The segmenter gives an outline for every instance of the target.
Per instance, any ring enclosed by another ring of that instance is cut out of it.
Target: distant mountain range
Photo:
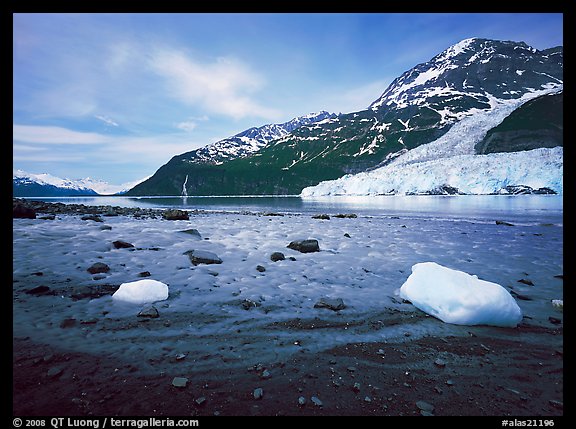
[[[304,188],[347,175],[378,169],[398,162],[416,148],[436,142],[457,124],[469,128],[462,135],[474,135],[465,145],[443,144],[448,152],[433,155],[435,159],[456,154],[474,155],[562,146],[562,131],[563,47],[557,47],[539,51],[522,42],[502,41],[473,38],[456,43],[427,62],[418,65],[402,74],[365,110],[336,116],[327,114],[316,122],[302,123],[284,135],[272,132],[268,134],[272,139],[253,140],[249,132],[258,132],[269,126],[248,130],[233,137],[198,150],[174,157],[151,177],[128,191],[129,195],[196,195],[300,194]],[[497,128],[502,121],[509,125],[517,122],[522,130]],[[483,122],[469,119],[481,115],[489,119]],[[415,193],[428,193],[434,190],[416,188]],[[537,98],[548,94],[557,94],[554,98]],[[534,104],[528,104],[512,116],[513,112],[532,100]],[[524,185],[520,183],[510,183],[505,186]],[[537,107],[531,114],[530,105]],[[418,157],[422,162],[423,149]],[[391,193],[402,192],[391,188]]]
[[[13,170],[13,197],[46,197],[69,196],[85,196],[104,195],[123,194],[139,182],[132,182],[121,185],[111,185],[106,182],[89,178],[74,180],[60,178],[46,173],[38,174],[34,174],[19,170]]]

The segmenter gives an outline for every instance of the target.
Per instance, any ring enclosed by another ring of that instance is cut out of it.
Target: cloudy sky
[[[137,180],[152,174],[173,156],[214,142],[254,126],[288,121],[293,117],[322,110],[346,113],[364,109],[382,93],[395,77],[419,63],[425,62],[454,43],[469,37],[522,41],[539,50],[564,44],[562,14],[226,14],[25,14],[13,14],[13,167],[33,173],[48,173],[67,179],[90,177],[116,184]]]

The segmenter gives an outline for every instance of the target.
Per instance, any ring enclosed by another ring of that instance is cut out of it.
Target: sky
[[[563,44],[563,15],[558,13],[364,13],[344,13],[142,14],[88,14],[23,13],[13,15],[13,167],[32,173],[47,173],[63,178],[76,179],[90,177],[117,185],[138,180],[150,175],[174,156],[210,144],[254,126],[288,121],[294,117],[323,110],[335,113],[349,113],[366,108],[383,93],[392,80],[416,65],[427,61],[453,44],[470,37],[522,41],[539,50]]]

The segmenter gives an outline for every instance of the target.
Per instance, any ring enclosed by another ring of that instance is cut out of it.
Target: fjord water
[[[468,195],[464,196],[362,196],[346,197],[342,196],[305,198],[297,196],[251,196],[161,197],[135,197],[113,196],[39,198],[47,201],[71,204],[98,205],[108,205],[126,207],[157,208],[176,208],[188,210],[225,211],[236,212],[240,211],[267,212],[275,212],[286,214],[353,213],[368,216],[394,216],[425,217],[446,219],[480,221],[508,220],[523,223],[546,223],[561,224],[563,213],[563,197],[556,195]]]

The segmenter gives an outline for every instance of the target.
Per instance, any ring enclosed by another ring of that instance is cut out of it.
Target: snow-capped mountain
[[[260,150],[270,142],[285,136],[296,129],[302,126],[314,123],[327,119],[336,117],[337,115],[322,111],[317,113],[313,113],[295,118],[287,122],[279,124],[269,124],[259,127],[253,127],[246,130],[233,136],[208,145],[193,151],[180,155],[179,158],[191,163],[218,164],[235,159],[251,155]]]
[[[13,197],[20,197],[62,196],[106,195],[122,194],[143,180],[140,180],[119,185],[113,185],[101,180],[88,178],[73,180],[60,178],[47,173],[37,174],[28,173],[22,170],[13,169]]]
[[[382,95],[364,110],[328,118],[316,123],[301,126],[285,136],[271,142],[254,154],[216,165],[203,165],[201,169],[193,169],[189,160],[183,158],[157,171],[153,186],[137,189],[135,194],[179,194],[187,177],[187,194],[192,195],[288,194],[300,194],[302,189],[329,180],[382,167],[393,162],[418,147],[438,140],[461,120],[497,110],[501,121],[528,100],[544,94],[561,92],[563,85],[563,47],[557,47],[539,51],[521,42],[502,41],[472,38],[457,43],[424,63],[417,65],[394,80]],[[524,149],[535,149],[542,147],[537,139],[532,139],[532,144]],[[499,150],[510,151],[514,148],[501,146]],[[482,126],[485,134],[490,128]],[[491,128],[499,125],[491,122]]]
[[[494,99],[503,100],[520,98],[525,93],[548,87],[555,87],[562,84],[563,56],[561,47],[539,51],[522,42],[499,41],[476,38],[470,38],[453,45],[426,63],[420,64],[395,79],[381,97],[371,104],[370,109],[377,110],[385,106],[399,109],[411,106],[423,106],[433,110],[441,116],[441,123],[454,121],[491,107]]]

